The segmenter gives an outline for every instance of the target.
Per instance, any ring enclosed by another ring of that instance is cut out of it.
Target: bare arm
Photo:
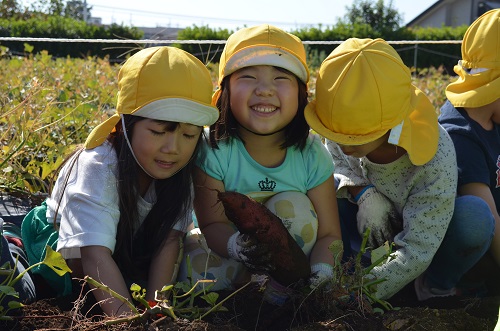
[[[194,174],[194,181],[195,195],[194,206],[199,226],[205,237],[209,247],[222,257],[228,257],[227,248],[227,243],[230,236],[236,232],[227,218],[224,212],[224,207],[218,200],[217,195],[217,191],[221,192],[225,191],[223,182],[215,179],[209,176],[197,167]]]
[[[314,188],[308,191],[307,195],[315,207],[318,219],[318,231],[317,240],[311,254],[310,261],[311,265],[317,263],[327,263],[334,266],[334,257],[327,247],[335,240],[341,240],[341,234],[337,203],[335,186],[333,176],[332,176],[321,184]]]
[[[180,248],[179,238],[182,236],[182,232],[175,230],[171,230],[162,248],[157,255],[153,257],[150,267],[149,272],[148,286],[146,294],[146,300],[154,300],[156,290],[161,290],[164,285],[172,284],[175,280],[173,277],[174,271]]]
[[[349,186],[348,185],[347,190],[352,197],[353,199],[367,186]]]
[[[458,193],[461,195],[473,195],[482,198],[488,205],[495,219],[495,231],[493,239],[490,250],[497,264],[500,266],[500,217],[497,211],[497,208],[489,187],[485,184],[481,183],[470,183],[460,186],[458,189]]]
[[[81,248],[81,260],[84,274],[89,276],[112,289],[114,291],[131,301],[129,291],[122,275],[112,256],[111,252],[107,247],[101,246],[87,246]],[[131,312],[130,308],[122,302],[103,291],[94,289],[93,293],[104,313],[110,316],[117,316]]]

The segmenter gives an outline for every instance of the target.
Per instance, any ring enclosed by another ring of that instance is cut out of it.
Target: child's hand
[[[242,234],[237,232],[229,238],[227,246],[228,253],[231,258],[244,264],[249,269],[268,272],[269,271],[274,270],[274,266],[271,264],[272,258],[267,245],[259,242],[256,238],[247,234]]]
[[[326,263],[317,263],[311,266],[311,276],[309,279],[309,284],[311,288],[316,288],[323,285],[327,285],[332,282],[334,274],[332,266]]]
[[[398,214],[390,200],[373,186],[368,186],[358,198],[356,201],[358,205],[357,222],[358,231],[361,235],[365,232],[367,228],[370,228],[370,234],[367,243],[370,247],[375,248],[379,247],[387,241],[391,241],[395,233],[396,226],[398,227],[402,227],[402,223],[399,219]]]

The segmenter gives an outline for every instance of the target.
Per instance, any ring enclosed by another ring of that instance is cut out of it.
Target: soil
[[[352,298],[348,301],[343,301],[330,297],[326,293],[292,299],[281,307],[268,304],[262,300],[262,296],[256,287],[248,287],[227,300],[223,305],[228,311],[212,313],[202,320],[189,321],[185,319],[174,319],[164,316],[149,317],[145,321],[123,322],[111,325],[105,325],[112,319],[105,316],[95,303],[91,294],[87,296],[85,301],[76,293],[70,296],[55,298],[43,298],[22,308],[12,321],[0,321],[0,330],[9,330],[30,331],[34,330],[117,331],[125,330],[140,331],[205,331],[268,330],[279,331],[292,330],[296,331],[329,330],[334,331],[361,330],[365,331],[386,330],[481,331],[493,330],[496,323],[500,301],[498,294],[481,298],[473,297],[458,297],[436,298],[421,302],[417,301],[412,287],[408,286],[389,301],[395,309],[381,313],[365,302]],[[221,299],[226,293],[221,293]]]
[[[412,283],[388,301],[395,308],[384,312],[377,306],[371,306],[365,301],[352,296],[347,300],[340,300],[338,296],[328,292],[316,292],[311,295],[298,295],[281,307],[268,304],[262,300],[262,295],[256,286],[249,286],[228,299],[223,305],[228,311],[211,313],[202,320],[173,319],[166,316],[153,316],[141,321],[126,321],[108,325],[111,319],[105,316],[86,289],[76,288],[75,293],[66,297],[51,298],[43,283],[36,279],[38,300],[19,309],[11,321],[0,321],[0,330],[10,330],[29,331],[35,330],[114,331],[128,330],[135,331],[206,331],[267,330],[280,331],[291,330],[296,331],[329,330],[333,331],[412,330],[455,331],[492,331],[497,321],[500,302],[500,270],[489,259],[484,259],[470,271],[467,281],[473,282],[479,279],[485,281],[486,291],[480,297],[476,295],[435,298],[420,302],[416,298]],[[231,293],[220,293],[219,301]],[[10,214],[9,221],[13,221],[14,212]],[[89,294],[83,297],[80,293]],[[6,213],[0,213],[5,218]]]

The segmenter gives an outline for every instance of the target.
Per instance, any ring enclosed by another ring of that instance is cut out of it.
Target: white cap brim
[[[305,64],[300,61],[299,58],[285,50],[277,47],[261,46],[253,46],[251,47],[245,48],[234,54],[227,62],[224,69],[224,76],[227,76],[239,69],[246,67],[260,65],[268,65],[283,68],[293,73],[303,82],[307,83],[308,79],[308,72]]]
[[[186,99],[180,98],[168,98],[157,100],[145,105],[136,111],[132,112],[132,115],[158,120],[193,124],[199,126],[208,126],[214,124],[219,116],[219,112],[217,108],[212,106],[203,104]]]

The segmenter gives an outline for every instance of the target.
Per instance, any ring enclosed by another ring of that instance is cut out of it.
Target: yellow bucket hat
[[[118,85],[119,89],[117,102],[116,113],[93,129],[85,143],[85,148],[92,149],[102,144],[114,129],[122,114],[130,114],[157,120],[169,121],[185,123],[201,126],[211,125],[216,121],[219,115],[218,109],[210,104],[213,91],[213,85],[209,71],[202,62],[192,55],[175,47],[162,46],[148,48],[141,50],[128,59],[120,70],[118,77]]]
[[[454,71],[460,76],[457,80],[448,85],[445,92],[448,100],[456,107],[479,107],[491,103],[500,97],[500,9],[493,9],[483,14],[472,23],[467,30],[464,36],[461,48],[462,58],[457,65],[454,66]]]
[[[430,101],[421,91],[411,84],[411,74],[397,53],[388,43],[381,39],[364,39],[350,38],[338,46],[323,62],[319,70],[316,83],[316,98],[305,108],[305,118],[312,129],[326,138],[343,145],[362,145],[378,139],[390,130],[389,142],[403,148],[408,152],[411,162],[416,165],[421,165],[431,160],[437,150],[439,132],[436,112]]]
[[[215,105],[220,95],[220,86],[224,78],[239,69],[246,67],[260,65],[270,65],[286,69],[294,74],[303,82],[307,84],[309,77],[309,71],[306,62],[306,55],[304,47],[301,40],[297,37],[278,28],[267,24],[263,24],[257,26],[241,29],[232,34],[228,39],[221,55],[219,65],[219,76],[217,89],[212,98],[212,104]]]

